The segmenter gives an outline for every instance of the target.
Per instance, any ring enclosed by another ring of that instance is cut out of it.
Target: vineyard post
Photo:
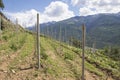
[[[58,28],[60,29],[59,34],[59,41],[61,45],[61,26]]]
[[[42,28],[45,30],[43,30],[44,32],[44,36],[46,36],[47,30],[46,32],[46,28]]]
[[[1,14],[0,17],[0,34],[2,29],[1,28]]]
[[[111,52],[111,50],[112,48],[110,44],[108,49],[110,50],[108,50],[110,54]]]
[[[55,28],[54,34],[52,35],[54,35],[54,39],[57,40],[57,36],[56,32],[57,33]]]
[[[85,25],[83,23],[82,28],[82,80],[84,80],[84,62],[85,54],[84,56],[85,50],[85,34],[86,28],[85,30]]]
[[[52,38],[52,30],[50,26],[49,28],[49,36],[51,40]]]
[[[51,38],[54,39],[54,35],[53,37],[54,31],[52,27],[51,28]]]
[[[47,38],[49,35],[49,27],[45,28],[47,29]]]
[[[16,34],[18,35],[18,26],[19,28],[18,23],[18,19],[16,17]],[[18,36],[17,37],[17,42],[18,40]]]
[[[64,34],[63,38],[65,38],[63,40],[66,44],[66,26],[64,29]]]
[[[0,14],[0,40],[1,38],[2,31],[1,26],[1,19],[2,21],[1,17],[2,18]]]
[[[16,34],[18,31],[18,19],[16,17]]]
[[[40,43],[39,42],[40,38],[40,34],[39,30],[40,32],[39,21],[39,14],[37,12],[37,48],[38,60],[38,69],[40,69]]]
[[[95,53],[95,41],[93,44],[93,49],[92,47],[93,51],[91,52]]]

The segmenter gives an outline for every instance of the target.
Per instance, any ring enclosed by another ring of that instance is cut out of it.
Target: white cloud
[[[26,24],[27,27],[32,26],[34,26],[36,22],[36,16],[38,12],[40,15],[40,23],[43,23],[51,21],[58,21],[62,20],[75,16],[72,10],[71,12],[69,9],[69,6],[66,4],[60,1],[54,1],[56,2],[51,2],[50,5],[49,5],[46,7],[44,12],[42,13],[34,9],[33,9],[26,11],[18,12],[16,13],[4,12],[11,20],[15,22],[16,18],[18,19],[18,23],[22,25],[25,24]]]
[[[68,9],[68,5],[62,2],[58,1],[54,2],[50,2],[52,3],[50,5],[46,7],[44,13],[51,17],[61,16],[64,12],[69,12]]]
[[[69,10],[69,6],[67,4],[60,1],[54,1],[56,2],[51,2],[50,5],[45,8],[44,14],[48,15],[49,17],[54,19],[58,21],[61,20],[66,19],[64,18],[69,18],[73,16],[74,16],[74,15],[73,11],[71,11]]]
[[[94,14],[103,13],[115,13],[120,12],[120,0],[71,0],[72,5],[75,7],[75,6],[79,6],[80,7],[79,12],[80,16],[85,16]]]
[[[38,12],[39,11],[37,11],[33,9],[32,9],[28,11],[18,12],[16,13],[4,12],[13,22],[16,22],[16,18],[17,19],[19,24],[22,25],[30,26],[35,25],[36,20],[36,16]]]
[[[94,2],[89,3],[91,4],[88,5],[92,5],[87,7],[91,8],[95,8],[96,9],[96,13],[116,13],[120,11],[120,1],[118,0],[97,0],[99,1],[96,0],[95,4]]]
[[[90,10],[92,9],[86,8],[88,7],[84,7],[79,10],[80,13],[79,14],[83,16],[92,15],[93,15],[97,12]]]

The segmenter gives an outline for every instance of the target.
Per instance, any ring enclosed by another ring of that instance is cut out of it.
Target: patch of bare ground
[[[31,53],[30,54],[30,55],[25,57],[25,59],[21,60],[19,60],[19,63],[12,69],[11,70],[12,74],[10,73],[9,73],[7,78],[10,80],[31,80],[29,79],[34,80],[33,77],[34,79],[34,74],[34,73],[36,69],[35,66],[35,61],[33,57],[34,57],[34,53],[33,55],[34,52],[33,52]],[[36,76],[38,76],[38,74],[35,75]],[[41,78],[41,80],[42,80],[42,79]]]
[[[95,75],[95,74],[88,71],[85,71],[85,80],[115,80],[113,78],[109,76],[105,76],[105,78],[103,79],[99,76]]]
[[[53,59],[57,58],[56,57],[56,55],[51,51],[46,51],[47,55],[51,57]]]
[[[4,41],[0,40],[0,45],[7,43],[5,42],[7,41]]]
[[[100,80],[99,77],[94,74],[90,73],[89,71],[85,71],[85,80]]]
[[[7,74],[9,71],[8,65],[13,61],[11,60],[15,60],[14,59],[18,54],[20,50],[18,50],[18,51],[14,53],[9,55],[5,55],[1,56],[0,70],[0,78],[4,80],[7,76]]]
[[[0,54],[1,52],[0,58],[1,56],[0,61],[0,79],[5,80],[11,80],[7,78],[12,74],[15,74],[16,72],[17,71],[9,68],[11,67],[9,67],[12,62],[15,61],[16,57],[18,57],[20,53],[20,52],[22,49],[23,47],[24,49],[24,44],[20,49],[15,52],[12,52],[8,54],[6,54],[4,50],[1,51]]]

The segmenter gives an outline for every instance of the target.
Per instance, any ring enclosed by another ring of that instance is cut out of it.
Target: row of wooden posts
[[[37,34],[36,40],[36,44],[37,50],[36,48],[37,52],[36,50],[37,53],[38,61],[38,68],[39,70],[41,66],[40,65],[41,61],[40,63],[40,32],[39,19],[39,14],[37,14],[37,21],[36,28],[37,32],[36,36]],[[81,76],[82,80],[84,80],[84,59],[85,45],[85,34],[86,28],[85,30],[85,25],[83,23],[82,28],[82,78]],[[0,33],[1,31],[1,16],[0,18]],[[18,20],[16,20],[17,25],[18,24]],[[0,34],[1,36],[1,32]],[[60,39],[59,38],[59,40],[60,40]]]
[[[86,29],[84,23],[82,26],[82,75],[81,79],[84,80],[84,68],[85,70],[84,64],[85,54],[84,56],[85,50],[85,35]],[[39,19],[39,14],[37,14],[37,26],[36,24],[37,30],[37,47],[38,61],[38,69],[40,69],[40,42],[39,44],[40,39],[40,35],[39,32],[40,34],[39,30],[40,32]]]

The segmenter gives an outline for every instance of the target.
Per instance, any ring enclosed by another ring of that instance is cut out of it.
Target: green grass
[[[74,76],[78,79],[80,79],[81,71],[81,58],[79,57],[79,53],[81,53],[81,50],[70,46],[64,45],[66,44],[61,44],[62,50],[62,56],[60,53],[56,52],[57,54],[58,55],[63,58],[63,59],[69,66],[73,66],[68,68],[71,68],[71,70],[74,74]],[[93,73],[94,73],[99,76],[101,77],[105,77],[103,72],[101,71],[91,64],[87,62],[85,64],[87,70],[88,70]],[[49,44],[50,42],[52,47],[53,45],[54,49],[57,49],[57,46],[59,49],[60,45],[59,42],[55,43],[53,41],[49,41]],[[76,55],[76,50],[78,53]],[[77,51],[78,49],[79,51]]]
[[[99,50],[95,53],[90,52],[89,50],[86,50],[85,54],[87,62],[89,62],[85,65],[89,65],[87,64],[90,63],[89,66],[86,66],[86,70],[87,69],[92,72],[101,76],[103,76],[103,73],[97,72],[100,70],[97,70],[97,68],[101,70],[102,70],[106,71],[104,70],[109,71],[113,74],[111,75],[114,76],[118,78],[119,78],[120,75],[118,74],[120,74],[119,69],[120,68],[119,65],[120,62],[119,61],[115,61],[108,57],[109,56],[104,55],[102,50]],[[81,50],[73,48],[72,49],[73,51],[78,54],[80,55],[82,54],[79,54]],[[94,69],[92,68],[91,70],[91,68],[93,65]],[[92,65],[90,64],[94,64]]]
[[[25,43],[24,44],[21,48],[17,54],[19,54],[17,56],[11,64],[10,66],[13,67],[17,65],[18,63],[19,65],[19,61],[22,60],[24,61],[27,56],[31,55],[32,52],[33,54],[34,48],[34,44],[33,46],[34,41],[33,36],[28,34],[25,39]],[[23,63],[24,63],[24,62],[23,61]]]
[[[65,64],[64,59],[62,59],[57,55],[56,51],[53,46],[51,46],[50,42],[52,41],[46,38],[42,37],[41,36],[41,40],[42,44],[41,42],[42,47],[44,47],[44,51],[46,51],[43,53],[48,54],[47,56],[49,57],[45,60],[43,59],[41,60],[43,65],[45,68],[44,69],[45,73],[50,75],[57,79],[68,77],[74,78],[73,73],[74,72],[71,72],[69,68],[66,67],[66,62]]]

